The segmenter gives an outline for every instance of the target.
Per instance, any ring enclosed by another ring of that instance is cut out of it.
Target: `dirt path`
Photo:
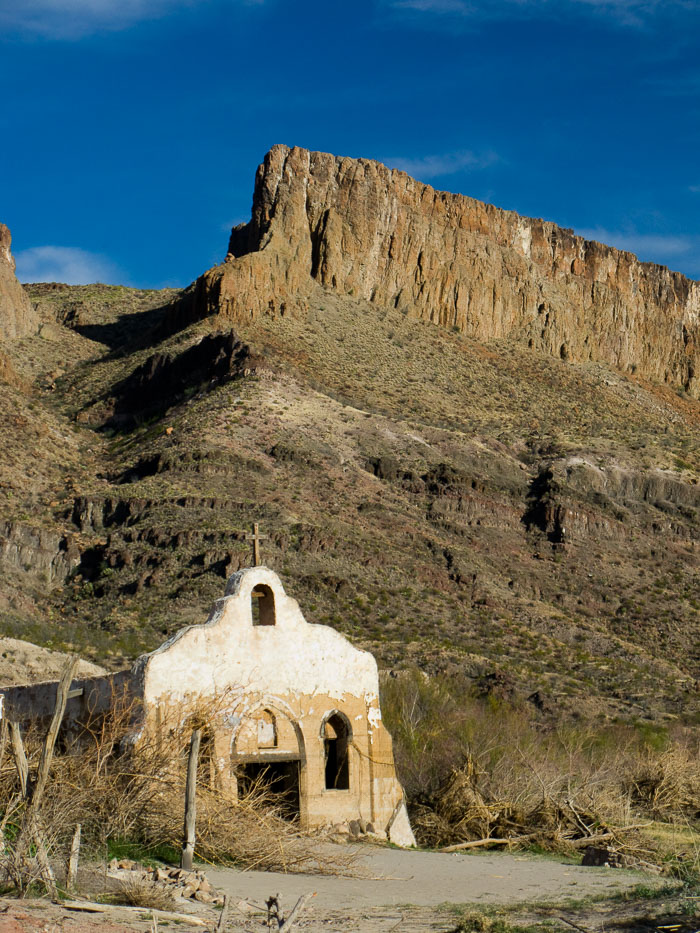
[[[217,889],[231,896],[231,910],[226,927],[227,933],[250,933],[261,928],[265,900],[272,894],[279,894],[284,911],[289,911],[299,897],[306,892],[315,892],[298,924],[299,933],[400,933],[448,933],[455,930],[460,905],[487,906],[508,906],[538,903],[562,904],[554,913],[566,911],[565,902],[597,896],[612,896],[642,882],[648,886],[663,885],[665,880],[634,872],[571,865],[557,859],[520,854],[446,854],[362,846],[357,848],[356,877],[324,876],[207,869],[207,878]],[[151,911],[112,909],[100,915],[76,914],[65,906],[50,905],[45,901],[20,901],[0,900],[0,933],[142,933],[152,933]],[[175,924],[182,933],[212,933],[219,914],[208,906],[189,902],[180,909],[195,912],[205,927],[184,920]],[[583,929],[600,929],[597,922]]]
[[[316,891],[315,905],[319,908],[377,907],[395,905],[430,907],[448,903],[507,904],[526,901],[577,899],[598,894],[612,894],[650,879],[635,872],[571,865],[557,859],[520,854],[448,854],[380,848],[375,848],[359,856],[358,871],[363,877],[314,876],[252,871],[240,873],[227,870],[209,870],[206,875],[214,886],[238,898],[247,898],[261,904],[270,894],[280,892],[287,902],[307,891]]]

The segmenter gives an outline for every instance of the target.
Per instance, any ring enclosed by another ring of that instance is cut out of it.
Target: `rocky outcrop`
[[[37,327],[37,316],[32,304],[24,289],[15,276],[15,263],[10,250],[11,244],[11,235],[9,230],[4,224],[0,223],[0,338],[10,339],[25,336],[34,332]]]
[[[28,576],[35,580],[38,585],[51,587],[62,584],[71,571],[77,567],[80,561],[80,553],[74,542],[69,538],[41,528],[31,527],[19,522],[2,522],[0,526],[0,570],[5,574],[14,572]]]
[[[177,355],[160,352],[153,354],[127,377],[114,387],[114,413],[108,422],[108,426],[129,428],[145,418],[159,416],[196,389],[207,389],[253,372],[259,361],[251,356],[248,346],[240,341],[234,331],[206,335],[199,341]]]
[[[635,255],[586,240],[550,222],[523,217],[464,196],[438,191],[382,164],[275,145],[257,171],[251,222],[233,229],[226,261],[205,274],[187,291],[172,319],[191,320],[217,313],[237,322],[267,312],[278,314],[303,310],[317,286],[398,309],[481,340],[506,337],[569,361],[598,361],[700,394],[700,284],[657,264],[639,262]]]

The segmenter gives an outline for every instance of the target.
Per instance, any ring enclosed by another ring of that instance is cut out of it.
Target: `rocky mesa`
[[[700,395],[700,284],[657,264],[639,262],[633,254],[587,240],[548,221],[523,217],[465,196],[438,191],[380,163],[277,145],[271,149],[257,171],[251,221],[233,229],[226,261],[207,272],[191,286],[180,303],[178,317],[192,321],[215,313],[234,321],[249,320],[263,313],[283,314],[303,311],[313,290],[320,287],[402,311],[482,341],[506,337],[528,347],[574,362],[596,361]]]

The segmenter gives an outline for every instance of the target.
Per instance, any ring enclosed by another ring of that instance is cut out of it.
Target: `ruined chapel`
[[[306,622],[296,600],[286,595],[278,575],[261,565],[236,572],[227,582],[224,597],[216,601],[206,622],[184,628],[149,655],[140,656],[129,672],[74,681],[66,712],[66,729],[89,709],[107,706],[117,690],[125,690],[138,701],[141,710],[139,730],[159,730],[169,708],[185,708],[212,701],[205,731],[214,780],[235,789],[260,777],[281,793],[303,829],[352,820],[365,821],[398,845],[414,845],[401,787],[394,769],[391,737],[381,721],[377,664],[370,653],[353,647],[347,639],[332,628]],[[56,691],[56,683],[2,689],[8,712],[18,722],[51,714]]]

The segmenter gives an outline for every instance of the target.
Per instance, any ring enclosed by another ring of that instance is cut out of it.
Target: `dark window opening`
[[[333,714],[324,724],[325,783],[326,789],[349,790],[349,762],[348,758],[349,744],[349,730],[346,721],[338,714]]]
[[[300,811],[299,794],[299,772],[300,764],[298,760],[292,761],[247,763],[238,766],[237,771],[239,797],[251,793],[267,793],[273,795],[273,805],[278,807],[284,818],[291,820],[298,820]]]
[[[268,585],[258,584],[251,593],[252,615],[253,625],[275,625],[275,610],[274,593]]]

